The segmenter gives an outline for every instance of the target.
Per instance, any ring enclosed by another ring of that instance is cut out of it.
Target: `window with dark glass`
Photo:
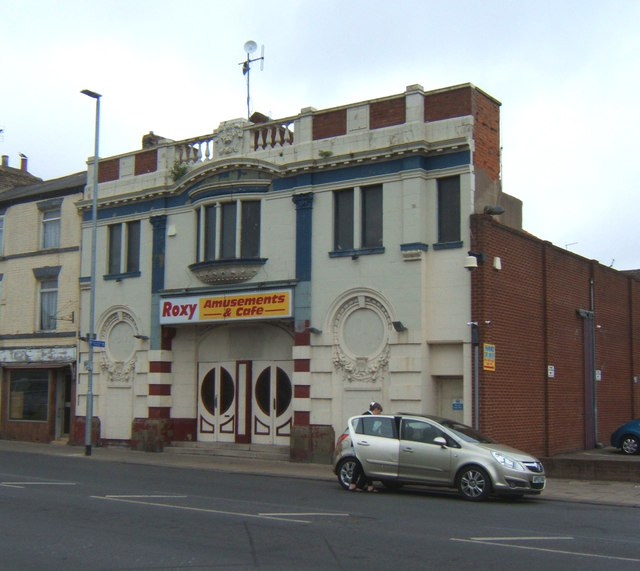
[[[362,239],[361,246],[366,248],[382,246],[382,185],[361,188],[361,202],[362,210],[361,223]]]
[[[38,421],[48,421],[49,390],[49,373],[47,369],[25,370],[15,369],[10,372],[9,397],[9,420]]]
[[[438,179],[438,243],[455,242],[460,241],[461,237],[460,188],[460,176],[456,176]]]
[[[355,433],[362,434],[369,436],[376,436],[388,438],[394,438],[396,433],[393,418],[387,417],[380,417],[377,415],[368,415],[357,419],[354,425]]]
[[[257,200],[238,200],[234,201],[223,201],[200,208],[197,213],[198,249],[197,248],[198,261],[212,261],[222,259],[255,258],[260,256],[261,210],[261,202]]]
[[[383,247],[383,210],[382,185],[365,187],[334,191],[334,251],[340,251],[367,248]]]
[[[134,273],[139,272],[140,266],[140,253],[141,225],[139,220],[128,222],[127,223],[113,224],[108,227],[108,274]]]
[[[354,227],[354,190],[342,190],[334,192],[334,250],[346,250],[353,249],[354,245],[353,231]]]
[[[247,258],[258,257],[260,249],[260,225],[261,221],[260,204],[258,201],[243,201],[242,206],[241,233],[241,258]]]

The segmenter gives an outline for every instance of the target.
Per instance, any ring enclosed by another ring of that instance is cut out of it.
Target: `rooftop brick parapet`
[[[360,160],[410,152],[441,152],[465,147],[477,152],[477,163],[493,181],[499,177],[499,102],[469,83],[428,92],[418,85],[408,86],[403,94],[321,110],[306,107],[296,116],[259,123],[238,119],[223,122],[212,133],[179,141],[157,137],[152,147],[101,160],[99,166],[99,198],[108,200],[111,196],[170,188],[190,172],[212,162],[239,161],[258,161],[289,170],[332,167],[350,160]]]

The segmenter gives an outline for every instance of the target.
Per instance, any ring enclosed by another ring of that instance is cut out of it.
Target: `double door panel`
[[[236,362],[200,363],[198,369],[198,441],[275,444],[288,444],[291,431],[292,415],[292,363],[287,362],[234,361]]]

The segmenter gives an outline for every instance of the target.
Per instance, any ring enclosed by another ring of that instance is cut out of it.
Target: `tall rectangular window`
[[[221,222],[221,229],[220,238],[221,242],[220,247],[220,259],[232,259],[236,257],[236,217],[237,207],[236,202],[227,202],[222,203]]]
[[[460,188],[460,176],[455,176],[438,179],[438,243],[455,242],[460,241],[461,237]]]
[[[126,229],[127,233],[126,238],[126,272],[129,273],[138,272],[140,269],[140,233],[141,225],[139,220],[126,223]]]
[[[48,421],[49,397],[49,371],[45,369],[15,369],[10,372],[9,397],[9,418],[13,420]]]
[[[334,191],[334,250],[349,250],[354,248],[354,190],[349,190]]]
[[[216,246],[216,232],[217,228],[216,221],[216,205],[211,205],[204,208],[204,260],[214,260],[216,257],[215,244]]]
[[[0,214],[0,256],[2,256],[4,252],[3,248],[4,238],[4,228],[5,218],[4,214]]]
[[[362,235],[361,246],[365,248],[382,246],[382,232],[383,228],[382,219],[382,185],[373,186],[362,188],[361,193],[362,198],[361,201],[362,212],[361,219],[361,231]]]
[[[108,226],[108,274],[116,274],[120,273],[121,263],[122,228],[122,224],[116,224]]]
[[[382,184],[337,191],[333,192],[334,200],[334,251],[340,251],[367,248],[377,248],[383,246],[383,189]]]
[[[42,210],[42,247],[43,249],[60,247],[60,207]]]
[[[40,314],[39,327],[41,331],[52,331],[56,329],[57,323],[58,280],[56,276],[55,278],[44,279],[40,281]]]
[[[113,224],[108,227],[108,274],[135,273],[140,271],[140,254],[141,224],[139,220],[127,222],[128,223]]]
[[[220,202],[205,206],[198,210],[197,230],[198,234],[198,261],[212,261],[220,259],[255,258],[260,256],[261,200],[238,200]]]

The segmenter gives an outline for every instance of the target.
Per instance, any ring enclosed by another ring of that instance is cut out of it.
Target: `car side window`
[[[380,416],[372,415],[359,418],[354,422],[354,429],[356,433],[365,435],[389,438],[395,438],[394,422],[393,418],[385,417],[380,418]]]
[[[423,421],[411,420],[407,420],[402,423],[402,439],[421,443],[434,444],[434,439],[439,436],[443,437],[448,441],[444,432],[443,432],[437,427]]]

